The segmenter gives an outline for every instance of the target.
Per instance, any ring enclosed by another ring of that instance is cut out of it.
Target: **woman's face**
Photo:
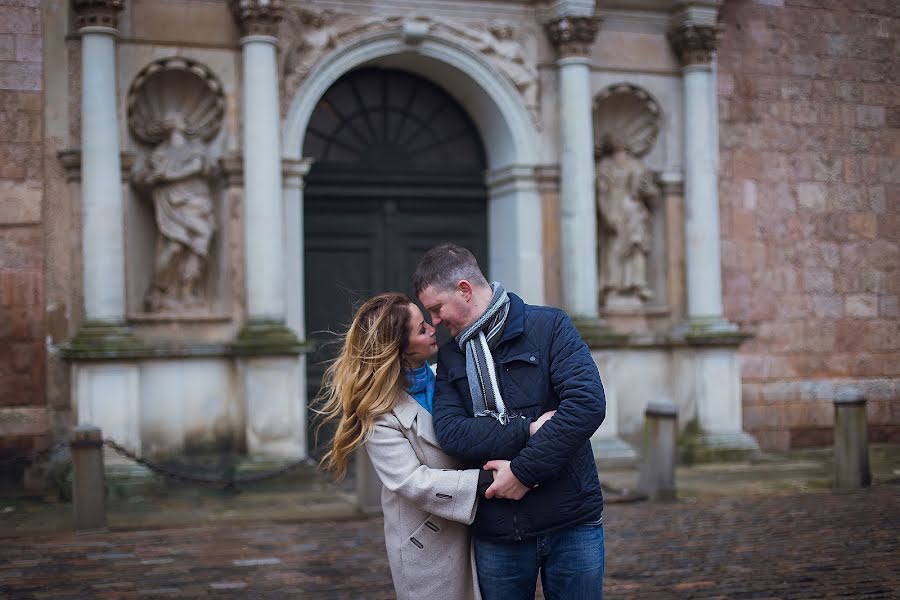
[[[434,356],[437,351],[437,344],[434,327],[427,323],[419,307],[413,303],[409,303],[408,308],[410,315],[408,337],[408,345],[403,358],[407,367],[419,367],[428,359]]]

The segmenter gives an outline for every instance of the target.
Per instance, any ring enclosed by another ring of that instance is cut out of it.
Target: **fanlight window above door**
[[[485,169],[485,154],[477,129],[456,101],[438,86],[419,76],[399,70],[372,68],[363,68],[349,73],[340,79],[326,92],[314,110],[305,137],[303,155],[316,159],[314,164],[341,166],[367,170],[440,171],[456,170],[465,171]]]

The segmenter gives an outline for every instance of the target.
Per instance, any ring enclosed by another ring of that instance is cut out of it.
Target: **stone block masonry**
[[[49,442],[45,393],[44,260],[44,235],[42,230],[43,174],[42,128],[43,124],[43,95],[42,28],[40,0],[0,0],[0,458],[40,449]],[[0,474],[0,480],[16,479],[21,476],[21,465],[17,465]]]
[[[742,348],[744,424],[766,450],[830,443],[833,416],[830,403],[837,387],[848,382],[859,385],[871,398],[868,419],[872,441],[900,441],[900,196],[900,77],[896,56],[900,27],[900,3],[883,1],[826,2],[756,0],[724,3],[721,16],[725,30],[718,55],[718,86],[720,121],[720,198],[723,256],[723,296],[726,318],[757,334]]]

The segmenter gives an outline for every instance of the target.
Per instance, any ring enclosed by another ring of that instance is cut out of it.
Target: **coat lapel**
[[[435,447],[440,448],[433,429],[431,415],[409,395],[404,393],[393,409],[393,411],[401,425],[406,429],[413,430],[417,436]]]

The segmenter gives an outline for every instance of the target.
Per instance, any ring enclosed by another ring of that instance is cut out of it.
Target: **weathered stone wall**
[[[47,419],[45,393],[44,306],[43,275],[44,262],[42,221],[43,167],[42,129],[43,125],[42,45],[40,0],[0,0],[0,457],[43,447],[47,444]],[[0,478],[17,477],[21,467],[3,467]]]
[[[839,385],[854,381],[869,397],[870,440],[900,440],[900,196],[900,4],[892,0],[738,0],[725,2],[722,13],[724,32],[718,59],[721,168],[720,184],[724,299],[727,317],[757,334],[743,349],[744,425],[767,449],[830,443],[833,419],[832,396]]]

